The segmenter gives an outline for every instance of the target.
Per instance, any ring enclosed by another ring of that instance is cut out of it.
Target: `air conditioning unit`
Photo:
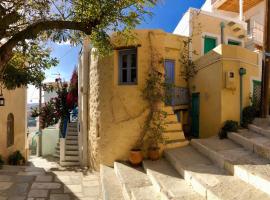
[[[229,72],[225,72],[225,87],[226,89],[235,90],[236,88],[236,83],[235,78],[236,80],[235,74],[236,76],[235,72],[231,71],[227,71]]]

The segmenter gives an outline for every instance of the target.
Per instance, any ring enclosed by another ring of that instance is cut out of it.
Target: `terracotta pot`
[[[160,157],[159,148],[149,148],[148,151],[148,158],[153,161],[159,160]]]
[[[129,159],[130,163],[135,166],[140,165],[143,160],[143,157],[141,149],[132,149],[130,152]]]

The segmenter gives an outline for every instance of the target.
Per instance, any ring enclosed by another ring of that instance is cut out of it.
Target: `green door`
[[[208,53],[210,51],[216,47],[216,38],[205,36],[204,39],[204,54]]]
[[[241,42],[236,41],[232,40],[228,40],[228,44],[230,45],[241,46]]]
[[[192,96],[192,136],[196,138],[199,138],[199,118],[200,102],[200,94],[198,93],[193,93]]]

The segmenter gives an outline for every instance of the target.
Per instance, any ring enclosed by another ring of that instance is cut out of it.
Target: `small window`
[[[119,84],[123,85],[126,84],[137,84],[137,49],[130,49],[126,50],[123,50],[119,51]]]
[[[241,46],[241,42],[233,40],[228,40],[228,45],[230,45]]]
[[[213,37],[205,36],[204,39],[204,54],[208,53],[210,51],[216,47],[217,43],[217,39]]]
[[[7,122],[7,147],[9,147],[13,145],[14,143],[14,116],[11,112],[9,115],[8,113]]]

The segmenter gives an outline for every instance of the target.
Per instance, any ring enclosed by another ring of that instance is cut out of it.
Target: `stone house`
[[[258,55],[251,51],[235,45],[220,45],[206,54],[194,60],[197,70],[197,74],[186,82],[181,73],[184,69],[181,60],[182,54],[188,51],[184,44],[188,39],[182,36],[166,33],[160,30],[134,30],[137,40],[130,44],[116,44],[112,55],[98,58],[86,39],[79,65],[79,80],[80,96],[79,100],[80,126],[79,142],[81,147],[80,156],[82,162],[86,165],[90,165],[98,168],[99,163],[110,165],[116,160],[126,160],[129,154],[129,150],[134,146],[142,128],[148,110],[147,103],[143,99],[141,93],[148,75],[152,54],[159,60],[158,69],[164,76],[174,83],[173,100],[169,105],[160,105],[162,109],[168,113],[166,120],[167,127],[163,137],[167,139],[164,148],[170,148],[182,146],[188,144],[183,131],[186,125],[191,126],[192,132],[195,137],[207,137],[217,134],[224,121],[232,119],[240,122],[240,91],[239,87],[240,76],[238,72],[240,68],[245,68],[247,72],[244,77],[243,98],[243,106],[249,105],[250,78],[258,76],[259,70],[258,65]],[[230,80],[232,88],[228,86],[226,76],[232,76]],[[225,103],[232,100],[232,107],[228,108]],[[189,108],[192,104],[192,111],[189,116]],[[191,100],[189,97],[188,86],[191,92]]]

